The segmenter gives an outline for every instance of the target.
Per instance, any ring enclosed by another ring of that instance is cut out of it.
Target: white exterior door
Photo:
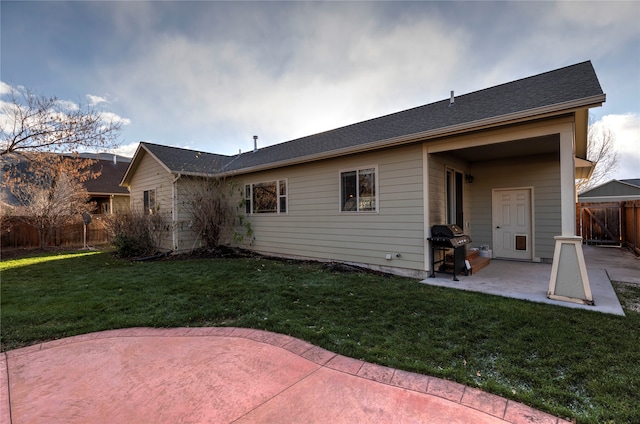
[[[525,187],[525,189],[497,189],[493,191],[493,256],[497,258],[532,260],[532,242],[531,238],[532,226],[532,210],[531,206],[532,190]]]

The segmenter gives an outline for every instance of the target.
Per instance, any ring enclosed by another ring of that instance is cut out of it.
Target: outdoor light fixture
[[[472,182],[473,184],[474,178],[473,176],[469,174],[465,174],[465,176],[467,183],[471,184]]]

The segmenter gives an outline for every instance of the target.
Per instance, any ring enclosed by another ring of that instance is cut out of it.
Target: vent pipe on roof
[[[253,150],[254,152],[257,151],[257,142],[258,136],[256,135],[253,136],[254,144],[254,150]]]
[[[453,106],[455,103],[454,92],[452,89],[450,93],[450,101],[449,106]]]

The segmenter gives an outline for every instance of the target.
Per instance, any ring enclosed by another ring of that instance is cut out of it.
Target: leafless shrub
[[[215,248],[229,242],[231,238],[238,240],[239,236],[234,230],[236,223],[248,228],[248,223],[239,212],[242,206],[242,193],[234,182],[223,177],[195,177],[190,179],[189,184],[186,185],[184,206],[191,219],[191,230],[196,233],[205,248]]]
[[[108,215],[105,219],[108,230],[113,244],[116,249],[116,256],[128,258],[150,254],[156,252],[162,238],[166,236],[170,231],[170,225],[167,224],[167,219],[161,215],[157,214],[147,215],[137,212],[130,212],[132,213]]]

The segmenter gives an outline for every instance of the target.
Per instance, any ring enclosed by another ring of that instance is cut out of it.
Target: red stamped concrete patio
[[[557,423],[565,421],[516,402],[445,380],[388,368],[341,356],[289,336],[249,329],[231,328],[188,328],[166,329],[134,328],[93,333],[54,341],[6,352],[0,358],[0,422],[14,424],[29,423],[294,423]]]

